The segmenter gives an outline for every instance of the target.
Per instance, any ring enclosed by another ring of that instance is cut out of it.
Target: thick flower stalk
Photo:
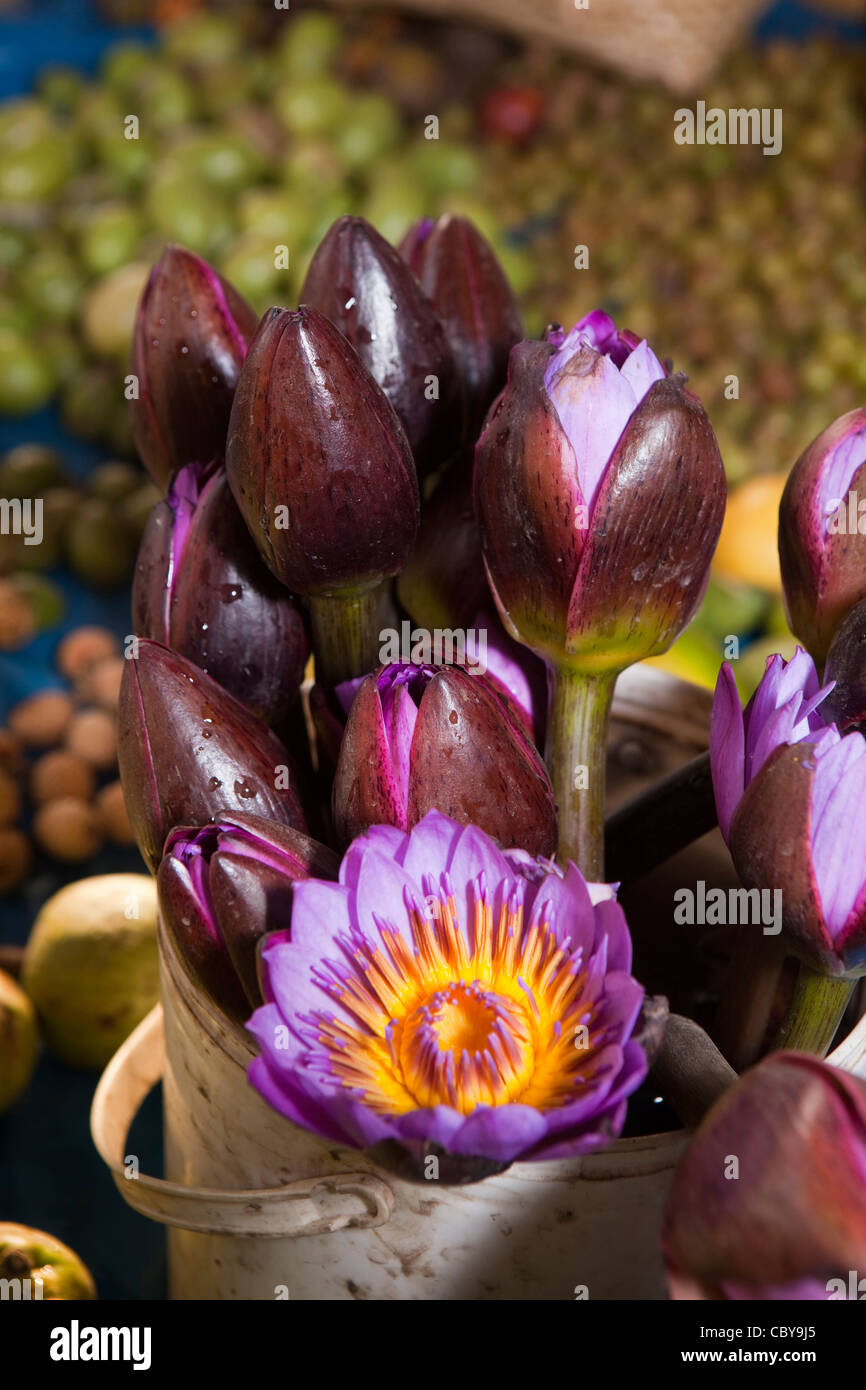
[[[189,661],[156,642],[140,639],[124,670],[118,709],[118,761],[128,815],[142,856],[153,873],[158,867],[168,832],[178,826],[202,826],[222,816],[238,813],[261,815],[301,831],[307,830],[291,759],[280,740],[231,695]]]
[[[257,945],[264,935],[289,920],[294,884],[310,875],[320,879],[336,878],[339,862],[330,850],[298,831],[263,817],[240,814],[219,816],[212,824],[198,828],[180,827],[169,834],[157,876],[161,918],[190,974],[222,1009],[241,1019],[263,1002],[257,974]]]
[[[419,476],[434,470],[455,452],[460,442],[460,390],[456,365],[443,328],[427,296],[399,253],[362,217],[343,216],[332,225],[312,257],[298,301],[322,313],[347,338],[396,411],[408,438]]]
[[[206,463],[223,455],[233,396],[239,374],[258,321],[253,309],[208,263],[182,247],[170,244],[152,271],[138,307],[130,367],[137,379],[138,395],[130,401],[132,428],[140,459],[155,482],[164,488],[175,470],[190,462]]]
[[[866,596],[866,407],[842,415],[816,438],[797,461],[788,478],[782,498],[779,519],[779,553],[785,601],[790,627],[820,665],[824,662],[836,628],[848,610]]]
[[[615,676],[630,663],[665,651],[695,613],[705,588],[726,502],[724,469],[707,415],[680,375],[669,376],[646,342],[619,331],[607,315],[597,312],[580,321],[569,334],[552,329],[546,343],[522,343],[511,351],[508,385],[491,411],[476,450],[475,497],[488,578],[506,629],[544,658],[552,675],[547,755],[558,803],[561,856],[576,858],[591,877],[601,875],[605,736]]]
[[[418,1159],[437,1152],[499,1162],[572,1156],[600,1148],[621,1132],[628,1098],[646,1075],[646,1055],[632,1036],[644,992],[630,974],[631,944],[624,916],[608,888],[587,884],[573,864],[561,871],[548,862],[503,853],[485,834],[432,811],[408,835],[392,827],[376,827],[353,843],[343,860],[338,884],[307,880],[295,887],[290,932],[271,936],[261,950],[265,1003],[248,1025],[262,1048],[249,1070],[250,1081],[279,1112],[332,1143],[362,1148],[394,1140]]]
[[[373,825],[385,824],[408,830],[434,808],[463,824],[476,824],[505,848],[519,847],[539,855],[551,855],[556,848],[556,812],[547,772],[521,720],[482,680],[457,667],[392,664],[364,679],[354,697],[342,742],[333,789],[333,814],[336,833],[344,845]]]
[[[302,306],[298,312],[274,309],[265,315],[241,374],[232,411],[226,457],[228,479],[241,512],[266,565],[288,589],[309,599],[318,680],[328,687],[370,670],[377,664],[386,581],[402,569],[416,535],[419,505],[418,485],[410,448],[393,407],[344,336],[320,313]]]
[[[422,219],[409,229],[399,249],[415,274],[443,326],[458,369],[464,404],[464,439],[474,444],[488,409],[505,384],[510,350],[523,336],[522,321],[516,298],[490,244],[469,219],[448,213],[437,220]]]
[[[694,1135],[677,1168],[665,1211],[662,1240],[669,1290],[673,1298],[695,1300],[813,1300],[861,1297],[856,1283],[866,1269],[866,1083],[811,1056],[791,1051],[773,1054],[748,1072],[717,1101]]]
[[[284,717],[295,699],[302,680],[308,649],[304,620],[299,606],[263,563],[236,506],[223,469],[217,465],[188,464],[173,476],[164,500],[153,508],[139,549],[132,593],[133,630],[139,635],[163,643],[195,663],[259,717],[274,724]]]

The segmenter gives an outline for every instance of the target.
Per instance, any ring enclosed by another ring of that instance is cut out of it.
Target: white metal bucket
[[[143,1021],[110,1062],[96,1090],[92,1113],[93,1139],[127,1204],[169,1227],[169,1290],[174,1299],[565,1299],[658,1299],[664,1296],[658,1234],[661,1211],[674,1167],[686,1141],[682,1132],[618,1140],[603,1152],[580,1159],[514,1164],[503,1173],[464,1187],[400,1179],[357,1151],[335,1148],[277,1115],[245,1079],[254,1051],[248,1036],[201,998],[163,934],[161,941],[163,1002]],[[655,730],[679,746],[679,762],[706,745],[707,693],[644,670],[618,685],[614,714],[624,723]],[[127,1134],[142,1099],[163,1078],[167,1181],[146,1177],[125,1161]],[[829,1060],[866,1076],[866,1017]]]

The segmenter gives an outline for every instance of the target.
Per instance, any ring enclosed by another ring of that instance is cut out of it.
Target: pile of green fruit
[[[866,239],[857,182],[866,151],[860,50],[822,40],[740,49],[701,94],[708,106],[783,109],[783,149],[775,158],[753,146],[677,145],[674,112],[686,99],[597,70],[550,44],[516,45],[488,32],[384,14],[273,11],[237,4],[230,12],[200,9],[166,26],[156,47],[121,41],[107,55],[97,82],[59,69],[44,72],[35,95],[0,107],[0,411],[28,411],[60,392],[65,420],[79,434],[107,439],[121,456],[131,451],[122,381],[135,305],[148,268],[172,239],[207,257],[258,308],[294,302],[312,249],[332,220],[343,212],[361,213],[395,241],[415,217],[452,210],[466,213],[492,239],[522,300],[528,330],[537,334],[549,320],[571,321],[598,304],[676,358],[709,408],[731,478],[786,468],[818,430],[862,399],[866,376],[862,343],[866,296]],[[588,246],[589,268],[575,269],[575,246]],[[739,398],[724,395],[729,375],[738,376]]]
[[[12,530],[0,535],[0,591],[4,599],[0,616],[0,649],[25,645],[37,632],[54,626],[62,617],[63,599],[59,589],[39,573],[64,564],[84,583],[99,590],[121,587],[130,580],[139,541],[150,512],[160,495],[140,469],[127,461],[107,461],[92,469],[83,488],[74,481],[58,451],[36,443],[18,445],[0,457],[0,499],[41,499],[41,540],[28,544],[28,537]]]

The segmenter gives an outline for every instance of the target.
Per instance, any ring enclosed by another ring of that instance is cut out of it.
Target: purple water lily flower
[[[319,879],[336,877],[340,861],[330,850],[298,831],[261,817],[241,814],[220,816],[215,822],[199,828],[179,827],[169,834],[157,876],[161,918],[192,975],[223,1009],[242,1017],[262,1002],[257,976],[256,949],[260,937],[290,921],[293,887],[298,881],[313,875]]]
[[[621,1133],[628,1098],[647,1074],[646,1056],[632,1035],[644,992],[630,974],[631,944],[624,913],[605,888],[597,901],[574,864],[562,870],[537,861],[527,874],[525,856],[504,854],[482,831],[432,811],[409,834],[379,825],[353,843],[343,859],[338,884],[308,880],[295,887],[291,931],[270,937],[260,952],[266,1003],[248,1024],[262,1050],[249,1069],[249,1079],[276,1110],[330,1142],[359,1148],[394,1140],[419,1158],[432,1149],[508,1164],[515,1159],[550,1159],[591,1152]]]
[[[556,843],[556,808],[547,772],[521,717],[481,679],[456,666],[394,663],[365,678],[354,696],[340,750],[333,790],[333,811],[336,833],[344,845],[372,825],[388,824],[407,830],[434,807],[459,821],[478,825],[505,847],[519,846],[538,854],[552,854]]]
[[[728,842],[731,819],[745,789],[777,747],[820,736],[830,721],[824,719],[819,707],[833,689],[832,683],[820,688],[814,661],[798,647],[795,655],[787,662],[778,653],[767,659],[765,673],[744,711],[741,706],[733,670],[728,662],[722,663],[714,694],[710,731],[710,753],[713,783],[721,833]]]
[[[786,608],[791,629],[817,660],[822,663],[841,619],[858,601],[866,597],[866,522],[862,514],[866,476],[866,407],[845,413],[817,436],[793,466],[781,500],[779,518],[779,553]]]

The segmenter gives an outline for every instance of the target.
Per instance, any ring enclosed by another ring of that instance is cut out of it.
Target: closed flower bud
[[[174,470],[192,461],[203,464],[224,454],[231,404],[240,369],[258,322],[254,311],[238,293],[203,260],[178,245],[169,245],[152,271],[139,304],[133,340],[131,370],[138,379],[138,396],[130,401],[134,439],[143,464],[158,486],[165,486]]]
[[[555,329],[546,343],[523,342],[511,351],[508,385],[491,412],[476,450],[475,496],[488,575],[506,628],[553,663],[596,671],[614,671],[667,649],[695,613],[705,588],[725,506],[725,473],[708,416],[679,376],[668,376],[647,344],[617,330],[608,316],[595,312],[566,335]]]
[[[169,834],[157,876],[162,919],[189,971],[221,1007],[241,1018],[263,1002],[257,976],[257,946],[267,932],[289,927],[294,883],[311,876],[322,879],[335,879],[339,862],[332,852],[299,831],[262,817],[240,814],[219,816],[214,823],[200,828],[178,828]]]
[[[118,761],[128,814],[141,854],[153,872],[159,866],[167,833],[178,825],[204,825],[225,813],[260,814],[304,832],[306,825],[288,752],[272,732],[233,697],[190,662],[155,641],[139,640],[136,654],[126,662],[118,709]]]
[[[418,482],[405,434],[389,402],[344,336],[321,314],[303,306],[296,312],[273,309],[265,315],[240,377],[231,418],[226,458],[227,475],[239,508],[267,566],[293,592],[305,595],[330,594],[371,585],[400,571],[414,542],[418,515]]]
[[[866,1083],[808,1054],[784,1051],[769,1055],[722,1095],[704,1119],[681,1158],[666,1204],[662,1240],[669,1289],[673,1298],[691,1300],[815,1300],[860,1297],[856,1284],[866,1265]],[[852,1270],[856,1290],[850,1292]]]
[[[866,407],[841,416],[815,439],[798,460],[788,478],[780,505],[779,553],[786,608],[790,627],[819,664],[823,663],[836,628],[848,610],[866,595]]]
[[[410,228],[400,247],[442,323],[458,369],[464,397],[466,438],[474,442],[491,403],[505,384],[510,350],[524,335],[517,301],[491,246],[468,218],[447,214],[434,222],[426,218]]]
[[[385,667],[362,682],[352,703],[340,753],[332,796],[336,831],[345,844],[372,825],[385,824],[408,830],[434,808],[463,824],[475,823],[506,848],[519,847],[537,855],[550,856],[556,844],[556,813],[549,778],[522,722],[482,680],[457,667],[435,667],[397,664]]]
[[[299,299],[326,316],[351,343],[396,410],[406,432],[419,474],[424,474],[441,465],[459,445],[459,387],[454,359],[441,323],[414,275],[396,250],[364,218],[344,216],[334,223],[314,253]]]
[[[189,464],[174,475],[165,499],[152,510],[139,550],[132,596],[133,628],[138,635],[161,642],[193,662],[259,717],[274,723],[283,717],[294,699],[303,676],[308,647],[303,618],[296,602],[265,566],[240,515],[221,466]]]

